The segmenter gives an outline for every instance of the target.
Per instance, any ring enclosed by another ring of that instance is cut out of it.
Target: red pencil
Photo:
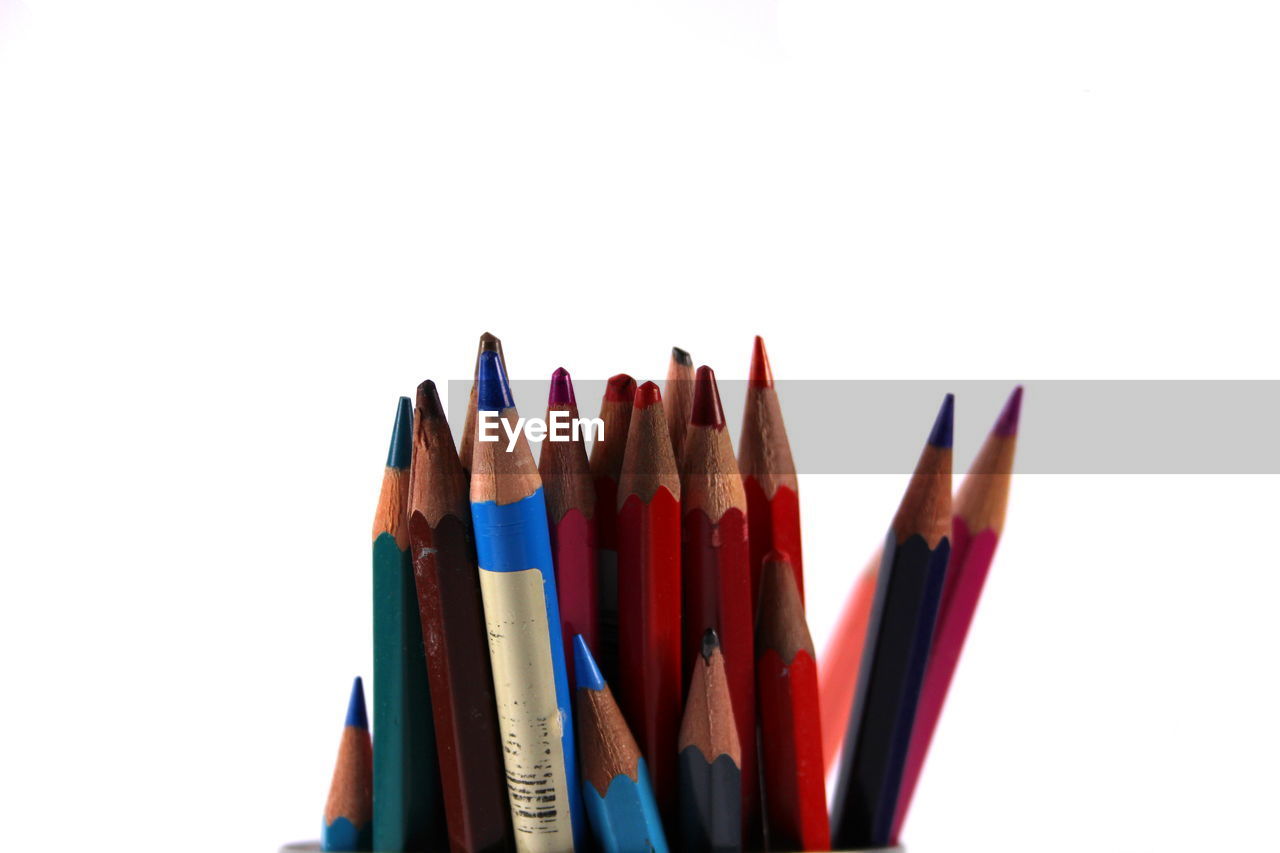
[[[624,456],[636,385],[633,378],[625,374],[618,374],[609,379],[598,416],[604,421],[604,436],[593,442],[589,462],[596,499],[596,510],[598,565],[598,631],[597,660],[607,682],[618,683],[618,635],[617,538],[616,529],[618,480]]]
[[[787,556],[795,576],[797,589],[803,604],[804,587],[797,477],[768,358],[762,338],[757,335],[753,350],[739,450],[739,466],[747,499],[752,585],[755,604],[759,603],[761,568],[766,555],[775,550]]]
[[[835,627],[819,659],[819,693],[823,742],[823,763],[827,773],[833,769],[839,757],[848,719],[851,712],[867,629],[874,600],[882,551],[878,550],[857,577],[844,603]]]
[[[756,649],[756,672],[761,732],[761,760],[770,848],[780,850],[820,851],[830,849],[830,844],[818,706],[817,671],[813,647],[792,569],[783,555],[776,551],[766,555],[763,565]]]
[[[562,629],[566,649],[572,649],[575,634],[582,634],[591,647],[595,647],[598,636],[597,541],[595,515],[595,497],[582,432],[574,439],[569,427],[579,416],[571,378],[565,368],[558,368],[552,376],[546,418],[551,425],[554,412],[568,413],[560,432],[568,432],[572,441],[543,440],[538,468],[542,479],[547,508]],[[573,655],[565,654],[570,684],[574,684]]]
[[[647,760],[658,806],[669,821],[675,812],[677,740],[682,712],[680,523],[680,479],[657,385],[648,381],[637,389],[618,489],[618,547],[620,694],[622,711]]]
[[[728,682],[742,749],[743,827],[744,837],[751,838],[757,825],[758,789],[754,680],[754,630],[746,515],[746,499],[734,456],[713,371],[704,365],[697,370],[691,419],[682,460],[682,565],[684,610],[682,656],[686,685],[702,649],[702,635],[708,627],[716,630],[722,645]]]
[[[1013,392],[956,494],[952,524],[952,549],[932,643],[899,794],[893,832],[895,843],[903,824],[969,630],[1003,527],[1011,480],[1022,394],[1020,385]]]

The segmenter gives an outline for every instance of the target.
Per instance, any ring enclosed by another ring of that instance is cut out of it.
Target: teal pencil
[[[442,799],[416,587],[410,561],[407,511],[410,474],[412,427],[412,402],[401,396],[373,528],[373,600],[374,652],[373,845],[381,853],[438,849],[444,837]]]
[[[583,637],[575,635],[574,648],[579,739],[583,774],[583,802],[597,842],[606,853],[667,853],[668,849],[646,763]]]
[[[354,681],[333,778],[324,813],[321,847],[325,851],[371,851],[372,779],[372,749],[367,721],[362,682],[358,676]]]

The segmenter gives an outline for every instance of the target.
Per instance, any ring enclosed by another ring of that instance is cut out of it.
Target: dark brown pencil
[[[677,462],[682,455],[689,422],[694,390],[694,368],[690,353],[680,348],[673,346],[663,394],[663,403],[666,420]]]
[[[474,547],[468,485],[433,381],[425,381],[417,388],[409,511],[409,532],[430,687],[450,846],[454,853],[506,852],[514,846],[489,656],[488,643]]]

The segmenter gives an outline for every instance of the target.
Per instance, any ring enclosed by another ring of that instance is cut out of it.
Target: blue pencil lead
[[[935,448],[948,449],[952,447],[953,435],[954,394],[947,393],[937,416],[927,443]]]
[[[354,680],[345,722],[344,726],[367,730],[368,726],[363,686],[361,677],[357,676]]]
[[[493,351],[480,352],[477,398],[478,409],[484,411],[498,411],[514,407],[514,402],[503,364],[499,354]]]
[[[588,647],[585,638],[580,633],[574,636],[575,673],[578,687],[597,691],[602,690],[606,687],[606,683],[597,664]]]

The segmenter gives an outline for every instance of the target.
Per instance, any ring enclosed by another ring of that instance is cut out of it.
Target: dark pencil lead
[[[1001,437],[1013,437],[1017,435],[1023,391],[1023,386],[1017,385],[1014,389],[1007,401],[993,429],[994,433]]]
[[[559,366],[552,375],[548,400],[548,404],[553,406],[576,405],[576,400],[571,376],[565,368]]]
[[[420,383],[416,391],[416,406],[423,419],[437,420],[445,417],[444,412],[436,384],[433,380],[428,379]]]
[[[399,397],[395,423],[391,438],[386,467],[400,469],[407,469],[410,465],[412,444],[412,401],[407,397]]]
[[[501,358],[496,351],[486,351],[481,353],[477,395],[478,409],[484,411],[501,411],[508,408],[514,408],[514,402]]]
[[[720,640],[715,630],[709,627],[703,635],[701,649],[701,654],[704,660],[709,663],[711,655],[720,647]]]
[[[947,449],[952,448],[953,436],[953,424],[954,394],[947,393],[937,416],[928,439],[928,444],[936,448]]]
[[[678,347],[672,347],[672,359],[679,364],[690,367],[694,366],[689,352]]]
[[[719,430],[725,428],[725,418],[713,370],[705,365],[698,368],[695,379],[694,393],[690,417],[690,424],[700,426],[709,426]]]
[[[348,727],[352,727],[363,730],[368,730],[368,725],[362,680],[358,675],[354,680],[350,696],[346,719],[344,725]]]
[[[481,335],[480,340],[479,348],[481,352],[489,351],[501,353],[501,339],[486,331]]]

